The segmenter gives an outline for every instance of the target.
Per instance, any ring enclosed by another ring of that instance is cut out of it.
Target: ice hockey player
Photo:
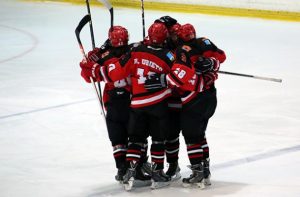
[[[205,73],[212,70],[217,72],[219,69],[219,63],[223,63],[226,59],[226,56],[224,51],[220,49],[212,42],[208,39],[204,37],[196,38],[196,32],[194,26],[190,24],[185,24],[180,27],[179,36],[183,43],[182,47],[186,48],[190,48],[189,54],[191,59],[191,63],[195,68],[197,73],[200,74]],[[210,177],[211,175],[209,167],[210,160],[209,157],[209,148],[207,142],[206,135],[205,135],[209,119],[212,117],[215,111],[217,103],[216,89],[213,82],[216,80],[216,76],[211,75],[211,82],[205,85],[205,91],[197,95],[197,101],[199,106],[198,111],[202,113],[198,115],[198,123],[200,123],[200,128],[198,132],[201,136],[200,144],[201,146],[200,151],[203,151],[203,157],[201,163],[203,168],[204,184],[206,185],[210,185]],[[189,102],[189,104],[184,106],[185,114],[182,119],[183,125],[183,130],[187,130],[184,132],[191,132],[194,130],[191,126],[192,122],[190,117],[196,117],[197,112],[191,109],[196,109],[197,104],[193,105],[193,102]],[[193,182],[192,177],[187,179],[183,179],[184,182]],[[187,149],[192,152],[196,149],[191,147],[193,146],[188,146]],[[197,169],[193,163],[191,169]],[[199,105],[206,106],[201,108],[202,107]],[[190,155],[193,157],[193,154]]]
[[[179,136],[181,129],[180,124],[181,110],[182,106],[181,101],[179,90],[174,86],[172,89],[172,95],[168,98],[168,102],[170,121],[170,131],[166,139],[166,160],[168,164],[168,169],[165,174],[172,178],[172,181],[177,180],[181,178],[180,169],[178,163],[179,146],[180,146]],[[175,52],[178,45],[178,32],[181,25],[177,21],[177,20],[169,16],[163,16],[158,19],[154,22],[165,24],[168,29],[169,35],[166,43],[166,47],[172,51]]]
[[[89,74],[95,78],[104,78],[105,81],[110,82],[116,81],[128,76],[130,76],[132,87],[131,107],[129,125],[129,143],[127,153],[127,159],[129,166],[125,175],[123,183],[126,190],[131,190],[134,181],[136,177],[136,169],[140,162],[142,145],[149,135],[152,139],[151,149],[152,171],[151,175],[152,181],[151,188],[157,188],[169,185],[170,178],[163,171],[164,165],[165,143],[166,136],[169,130],[169,119],[168,108],[166,100],[171,94],[171,90],[166,87],[158,89],[154,91],[147,91],[144,87],[144,82],[148,76],[156,74],[168,73],[173,63],[174,59],[172,52],[162,47],[168,35],[168,31],[164,24],[160,23],[153,23],[148,30],[150,45],[141,44],[131,49],[130,53],[128,53],[118,61],[110,64],[107,68],[99,64],[91,66],[86,64],[86,69],[92,70]]]
[[[116,180],[122,182],[127,169],[126,162],[126,158],[128,139],[128,127],[131,93],[131,86],[128,78],[124,78],[117,81],[105,83],[103,98],[104,104],[107,112],[106,115],[106,122],[108,133],[113,149],[113,154],[118,171],[115,177]],[[96,63],[100,64],[106,67],[117,60],[127,52],[128,52],[133,45],[128,45],[128,41],[129,35],[127,29],[121,26],[114,26],[108,30],[108,39],[101,48],[96,48],[88,53],[89,61],[82,61],[80,65],[82,69],[81,74],[84,79],[90,83],[90,74],[91,70],[86,68],[88,63],[91,67]],[[143,169],[140,164],[137,168],[138,175],[137,179],[144,181],[146,180],[150,180],[150,176],[143,172]],[[146,149],[142,155],[143,163],[146,163]],[[103,79],[95,77],[93,81],[100,81]]]
[[[181,119],[181,123],[182,133],[186,142],[187,150],[193,173],[189,178],[184,178],[183,181],[184,185],[197,184],[199,187],[204,188],[204,183],[210,184],[209,179],[210,175],[209,164],[203,153],[203,149],[208,147],[203,144],[206,143],[205,136],[206,129],[209,118],[214,114],[217,102],[216,97],[216,90],[214,86],[214,82],[217,78],[217,72],[219,68],[219,62],[215,57],[205,58],[200,55],[204,51],[201,51],[196,38],[196,33],[194,28],[191,24],[187,24],[180,27],[179,36],[184,43],[182,46],[179,46],[176,52],[176,63],[173,65],[171,73],[165,77],[159,76],[156,81],[152,79],[146,79],[145,88],[150,90],[154,87],[159,87],[160,84],[166,84],[165,79],[169,86],[175,86],[186,92],[181,96],[183,104]]]
[[[171,115],[172,127],[169,135],[166,142],[166,150],[167,160],[169,164],[169,168],[166,174],[174,177],[180,177],[180,169],[178,165],[179,139],[179,135],[180,131],[178,122],[181,122],[175,117],[180,117],[180,103],[176,97],[181,94],[180,90],[173,88],[173,95],[170,100],[172,108],[170,115]],[[193,65],[199,56],[208,58],[212,57],[218,60],[221,64],[226,60],[226,56],[224,51],[218,48],[213,42],[204,37],[197,38],[193,39],[194,50],[191,51],[192,55]],[[167,46],[173,50],[177,48],[179,44],[182,45],[191,38],[183,38],[183,34],[184,29],[188,29],[189,25],[185,25],[182,29],[181,26],[177,21],[177,20],[169,16],[164,16],[156,20],[157,22],[161,22],[167,25],[171,39],[168,39],[168,43]],[[209,155],[209,149],[206,138],[201,143],[203,148],[205,161],[204,160],[205,172],[205,184],[210,185]],[[182,38],[177,38],[179,37],[180,27],[181,31]],[[205,61],[200,62],[203,64]],[[194,29],[193,25],[191,29]],[[176,108],[174,106],[178,107],[176,111]]]

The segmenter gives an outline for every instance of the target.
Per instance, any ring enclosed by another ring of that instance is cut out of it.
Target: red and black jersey
[[[111,64],[119,60],[119,58],[127,52],[129,51],[132,46],[130,45],[126,45],[128,46],[116,47],[111,47],[107,49],[109,50],[104,51],[103,50],[101,54],[97,54],[98,58],[100,59],[96,62],[102,66],[107,67]],[[112,82],[106,82],[105,85],[103,93],[103,100],[104,104],[111,100],[110,95],[112,95],[110,92],[114,90],[119,92],[120,96],[122,96],[121,93],[122,93],[121,89],[124,89],[129,92],[131,91],[130,81],[126,78],[122,78],[122,79]]]
[[[203,42],[200,46],[199,40],[195,39],[187,42],[178,47],[176,51],[176,61],[172,68],[170,73],[167,76],[168,83],[172,86],[178,87],[180,91],[185,93],[181,93],[181,100],[183,104],[188,103],[191,99],[195,98],[198,93],[210,88],[214,84],[211,82],[208,84],[205,83],[205,79],[213,79],[213,80],[217,79],[217,74],[213,73],[208,73],[206,77],[205,74],[197,75],[195,71],[194,64],[198,59],[201,55],[202,57],[205,52],[210,51],[209,47],[205,48]]]
[[[172,66],[174,60],[174,56],[171,51],[167,49],[158,47],[148,46],[141,44],[137,46],[132,48],[131,51],[124,56],[118,61],[113,64],[110,64],[107,68],[101,67],[101,73],[105,80],[110,81],[115,81],[129,76],[131,81],[132,89],[132,93],[131,106],[135,108],[140,107],[148,106],[159,102],[165,99],[171,95],[171,91],[168,87],[154,92],[149,92],[144,88],[144,84],[147,77],[151,75],[158,74],[169,73]]]
[[[213,42],[208,39],[204,37],[201,37],[196,39],[197,45],[198,50],[200,51],[200,55],[201,55],[204,57],[213,57],[218,60],[219,60],[220,63],[222,63],[226,60],[226,56],[225,52],[217,47]]]

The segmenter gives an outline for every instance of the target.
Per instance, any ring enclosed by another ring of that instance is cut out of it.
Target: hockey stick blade
[[[111,4],[108,0],[98,0],[98,2],[100,2],[109,10],[111,18],[111,27],[113,27],[114,16],[113,12],[113,8]]]
[[[90,21],[91,21],[91,19],[90,15],[85,15],[81,20],[75,30],[76,37],[79,44],[82,45],[80,37],[80,33],[83,27]]]
[[[105,0],[99,0],[97,1],[102,2],[102,5],[103,3],[105,7],[110,10],[111,8],[112,10],[112,6],[109,1]]]
[[[266,77],[259,76],[246,74],[238,73],[223,71],[218,71],[218,73],[232,75],[246,77],[248,77],[256,79],[271,81],[281,83],[282,81],[282,79],[281,79]]]

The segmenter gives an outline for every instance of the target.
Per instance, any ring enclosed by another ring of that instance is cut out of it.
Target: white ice
[[[283,79],[283,84],[249,78],[220,74],[217,82],[218,96],[218,108],[208,127],[207,134],[211,152],[212,174],[212,186],[204,190],[183,188],[179,182],[174,183],[169,187],[157,190],[147,188],[126,192],[113,179],[116,172],[110,144],[95,95],[90,84],[85,83],[80,76],[80,69],[78,64],[82,57],[75,36],[74,31],[79,21],[86,13],[86,7],[67,4],[26,2],[11,0],[1,0],[0,5],[0,162],[0,197],[87,197],[110,196],[154,196],[257,196],[300,197],[300,93],[299,89],[300,73],[300,24],[296,23],[256,19],[149,11],[145,8],[146,28],[157,18],[163,15],[170,15],[178,19],[180,23],[193,23],[199,35],[208,37],[227,53],[227,61],[221,66],[221,70]],[[115,24],[125,25],[129,30],[131,42],[142,40],[142,27],[141,10],[124,9],[115,9]],[[107,37],[107,31],[110,25],[109,12],[104,8],[92,7],[92,14],[96,43],[98,47]],[[183,139],[180,154],[180,164],[183,176],[189,176],[188,161]],[[82,33],[82,37],[86,51],[91,49],[89,28],[85,27]]]

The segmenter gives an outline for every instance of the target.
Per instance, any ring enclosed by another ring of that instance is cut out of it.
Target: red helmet
[[[112,46],[114,47],[118,47],[123,46],[128,44],[129,36],[127,29],[121,26],[113,26],[113,27],[109,29],[108,36]]]
[[[151,43],[156,44],[160,44],[164,43],[164,42],[168,36],[168,31],[165,25],[162,23],[155,22],[149,27],[148,31],[148,35]]]
[[[178,35],[180,39],[181,38],[184,41],[190,41],[192,39],[196,38],[196,32],[194,26],[190,24],[185,24],[180,27]]]
[[[178,35],[179,31],[179,30],[181,26],[179,23],[177,23],[168,28],[168,30],[170,34],[174,34]]]

